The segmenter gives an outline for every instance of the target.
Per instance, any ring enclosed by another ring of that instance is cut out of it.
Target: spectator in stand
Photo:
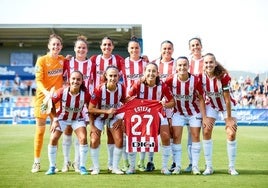
[[[250,76],[247,76],[245,80],[245,86],[251,85],[252,83]]]
[[[257,90],[254,98],[255,98],[254,102],[256,102],[254,104],[256,108],[263,108],[264,106],[265,99],[265,95],[260,92],[260,90]]]
[[[31,90],[30,88],[31,92],[31,95],[34,96],[36,95],[36,82],[37,81],[33,80],[31,86]]]
[[[253,82],[254,87],[257,88],[258,88],[259,84],[259,74],[257,74],[254,79]]]
[[[64,56],[60,55],[62,48],[62,38],[55,34],[51,34],[49,37],[47,46],[49,51],[47,54],[38,58],[35,67],[36,74],[35,72],[37,89],[36,94],[34,108],[34,115],[36,119],[36,128],[34,140],[34,161],[31,172],[35,173],[40,171],[41,154],[46,126],[46,122],[47,118],[50,114],[49,107],[52,95],[53,88],[57,90],[63,86],[63,70]],[[57,103],[55,108],[59,107]]]
[[[21,83],[21,79],[18,74],[16,74],[14,80],[14,84],[15,84],[19,87]]]
[[[207,97],[209,98],[209,102],[206,107],[207,118],[210,122],[203,126],[203,147],[206,165],[206,168],[202,175],[209,175],[213,174],[212,157],[213,144],[212,139],[212,133],[215,122],[219,115],[222,114],[224,118],[225,122],[225,128],[227,139],[227,151],[229,163],[228,168],[228,173],[232,175],[239,175],[235,168],[237,149],[236,133],[237,129],[237,122],[235,114],[232,108],[236,103],[233,99],[230,90],[230,84],[231,78],[226,70],[216,59],[212,53],[208,53],[203,56],[204,60],[204,68],[205,70],[203,74],[200,74],[200,78],[202,81],[203,88]]]

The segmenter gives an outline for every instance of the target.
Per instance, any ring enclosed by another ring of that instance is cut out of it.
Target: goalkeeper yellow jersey
[[[56,90],[62,87],[63,87],[63,68],[64,56],[60,55],[56,57],[52,57],[48,54],[38,58],[38,59],[35,66],[36,91],[35,104],[34,103],[35,108],[35,112],[40,111],[40,107],[45,97],[43,91],[47,90],[48,92],[54,85]]]

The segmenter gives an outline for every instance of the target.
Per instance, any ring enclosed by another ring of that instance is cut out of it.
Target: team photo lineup
[[[233,175],[238,175],[236,168],[237,142],[236,138],[237,126],[236,114],[233,110],[236,103],[231,90],[231,76],[221,63],[217,60],[213,52],[202,54],[202,42],[200,38],[196,37],[191,38],[185,46],[189,49],[189,55],[182,54],[178,57],[173,57],[174,47],[172,41],[166,40],[160,44],[159,58],[151,60],[148,56],[142,54],[140,41],[134,36],[129,39],[127,49],[129,56],[125,58],[112,52],[116,47],[112,38],[105,36],[100,42],[101,53],[88,57],[90,46],[86,36],[79,35],[74,43],[74,55],[60,55],[64,44],[60,35],[52,34],[48,38],[48,54],[38,57],[35,67],[36,94],[34,105],[34,114],[36,122],[34,140],[34,158],[31,173],[40,173],[41,169],[48,169],[44,174],[68,173],[72,167],[80,175],[98,175],[102,169],[107,169],[111,173],[117,175],[134,174],[138,171],[145,172],[153,172],[156,168],[154,160],[155,155],[161,155],[160,173],[164,175],[178,175],[184,173],[195,175],[213,175],[214,169],[212,158],[213,152],[213,129],[215,122],[220,116],[224,118],[226,139],[226,153],[228,157],[226,164],[226,174]],[[47,120],[50,120],[50,134],[47,152],[49,163],[48,167],[42,165],[42,151],[46,129]],[[107,166],[100,166],[100,147],[107,147]],[[188,166],[182,167],[182,151],[186,151],[188,155]],[[187,147],[182,145],[183,128],[187,137]],[[202,148],[205,164],[198,164]],[[57,156],[63,157],[63,164],[57,163]],[[74,144],[74,159],[71,159],[71,148]],[[107,143],[101,143],[102,136],[107,136]],[[205,167],[204,171],[198,170],[201,165]],[[57,150],[62,146],[62,154]]]

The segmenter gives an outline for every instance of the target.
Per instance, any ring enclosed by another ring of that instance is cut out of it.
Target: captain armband
[[[223,89],[222,87],[223,91],[230,91],[230,85],[225,85],[227,86],[223,86]]]

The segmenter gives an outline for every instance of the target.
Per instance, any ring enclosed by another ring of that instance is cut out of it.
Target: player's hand
[[[202,122],[203,128],[205,128],[211,130],[212,130],[215,122],[214,119],[206,117],[204,117],[202,118]]]
[[[238,131],[237,130],[237,122],[235,118],[229,117],[231,118],[227,118],[225,119],[226,123],[226,130],[228,128],[232,130],[234,132]]]
[[[121,121],[120,119],[116,121],[113,125],[113,129],[116,130],[120,128],[121,128],[122,124],[122,119]]]
[[[110,115],[114,115],[116,113],[116,109],[115,108],[111,108],[107,110],[107,114]]]
[[[53,121],[51,127],[50,128],[50,132],[53,133],[58,129],[60,129],[60,126],[58,120],[57,121]]]

